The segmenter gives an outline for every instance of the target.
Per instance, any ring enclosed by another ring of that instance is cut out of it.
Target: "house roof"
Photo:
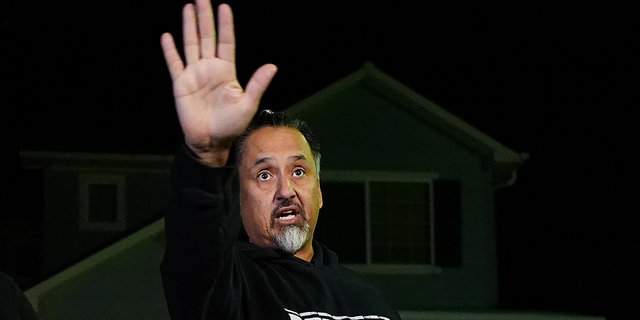
[[[459,142],[489,160],[494,175],[502,178],[496,179],[503,182],[511,179],[512,175],[522,162],[528,158],[528,154],[515,152],[472,126],[383,72],[370,63],[365,63],[364,67],[285,110],[287,114],[298,116],[313,108],[322,107],[324,101],[337,94],[357,86],[363,87],[386,99],[405,112],[419,119],[424,123]]]
[[[25,295],[30,301],[37,313],[38,311],[40,298],[50,291],[84,273],[88,272],[124,251],[145,240],[162,235],[164,228],[164,218],[162,218],[146,226],[134,233],[125,237],[111,245],[66,269],[58,273],[25,291]]]
[[[362,68],[307,98],[286,109],[287,114],[299,116],[309,110],[324,106],[323,102],[340,93],[358,86],[364,88],[389,101],[393,105],[421,121],[430,127],[453,139],[481,156],[490,169],[493,175],[494,185],[509,184],[514,181],[516,171],[523,162],[530,156],[526,153],[518,153],[500,143],[428,99],[419,94],[380,70],[370,63],[366,63]],[[173,157],[162,155],[131,155],[109,154],[48,152],[32,151],[21,151],[20,155],[25,166],[32,167],[52,166],[57,167],[73,167],[82,166],[88,163],[108,163],[109,167],[118,163],[126,167],[134,163],[148,170],[152,168],[162,171],[166,171]]]

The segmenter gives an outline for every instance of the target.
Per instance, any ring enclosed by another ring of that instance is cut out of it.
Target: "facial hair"
[[[290,254],[295,254],[300,251],[306,242],[309,227],[305,220],[303,228],[297,225],[287,225],[281,233],[273,233],[272,236],[274,242],[281,250]]]
[[[290,199],[287,199],[280,203],[277,208],[274,209],[271,218],[271,223],[270,234],[277,247],[283,251],[290,254],[294,254],[302,249],[306,242],[309,230],[309,225],[304,212],[301,206]],[[276,212],[283,207],[291,206],[294,205],[298,207],[298,213],[302,219],[301,223],[283,226],[275,223],[276,216]]]

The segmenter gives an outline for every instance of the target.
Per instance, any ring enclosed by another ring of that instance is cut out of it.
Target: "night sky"
[[[638,277],[630,260],[638,253],[631,217],[639,212],[632,199],[636,177],[637,119],[633,110],[638,107],[637,16],[631,8],[575,2],[547,3],[515,1],[489,4],[436,1],[421,3],[405,1],[361,1],[274,4],[268,1],[231,2],[236,24],[238,79],[243,86],[256,68],[265,63],[274,63],[280,69],[262,101],[261,108],[284,109],[361,68],[368,62],[513,150],[532,154],[521,168],[515,185],[497,192],[498,244],[501,306],[508,308],[593,312],[622,305],[637,294]],[[20,180],[18,150],[173,154],[182,139],[173,104],[170,79],[158,44],[161,33],[170,32],[180,39],[182,1],[6,1],[2,2],[2,119],[5,159],[12,159],[7,182]]]

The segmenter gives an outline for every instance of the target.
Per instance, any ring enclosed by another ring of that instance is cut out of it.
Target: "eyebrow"
[[[275,159],[273,158],[275,157],[262,157],[264,158],[260,158],[256,159],[256,160],[253,166],[255,166],[259,165],[263,163],[269,162]]]
[[[305,156],[301,154],[297,155],[294,155],[289,157],[289,159],[292,163],[293,162],[300,160],[307,160]]]
[[[263,157],[256,159],[256,160],[253,166],[254,167],[263,163],[267,163],[272,161],[276,159],[273,157]],[[301,154],[297,154],[299,155],[293,155],[288,157],[288,159],[292,162],[294,162],[300,160],[307,160],[305,156]]]

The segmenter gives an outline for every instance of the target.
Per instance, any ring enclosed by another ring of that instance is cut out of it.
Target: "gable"
[[[468,151],[466,155],[458,155],[467,158],[470,153],[478,159],[482,169],[491,173],[492,185],[496,186],[514,183],[517,168],[528,158],[528,154],[519,154],[508,148],[382,72],[367,62],[363,68],[289,108],[285,112],[290,115],[306,120],[319,136],[326,156],[328,142],[333,142],[325,137],[334,134],[340,136],[338,145],[359,141],[376,150],[388,153],[397,151],[401,147],[415,152],[408,156],[424,165],[422,156],[425,151],[431,151],[430,155],[440,157],[440,162],[450,162],[446,159],[463,160],[449,154],[460,147]],[[389,108],[402,113],[402,117],[389,116]],[[443,138],[448,141],[447,152],[442,153],[442,146]],[[436,145],[426,145],[422,143],[421,138],[430,139]],[[389,128],[393,128],[390,135],[381,136],[379,129],[389,133]],[[421,129],[416,129],[415,123],[425,127]],[[382,143],[366,143],[375,139]],[[388,107],[386,111],[379,108],[384,105]],[[370,125],[368,132],[363,125]],[[393,142],[387,138],[396,138]],[[415,163],[409,168],[415,168]]]
[[[317,136],[321,144],[322,162],[322,170],[406,171],[411,172],[436,172],[449,176],[457,176],[470,167],[479,167],[478,155],[459,143],[425,124],[421,119],[406,112],[392,102],[363,86],[354,85],[324,99],[317,101],[317,105],[311,105],[289,115],[305,120]]]

